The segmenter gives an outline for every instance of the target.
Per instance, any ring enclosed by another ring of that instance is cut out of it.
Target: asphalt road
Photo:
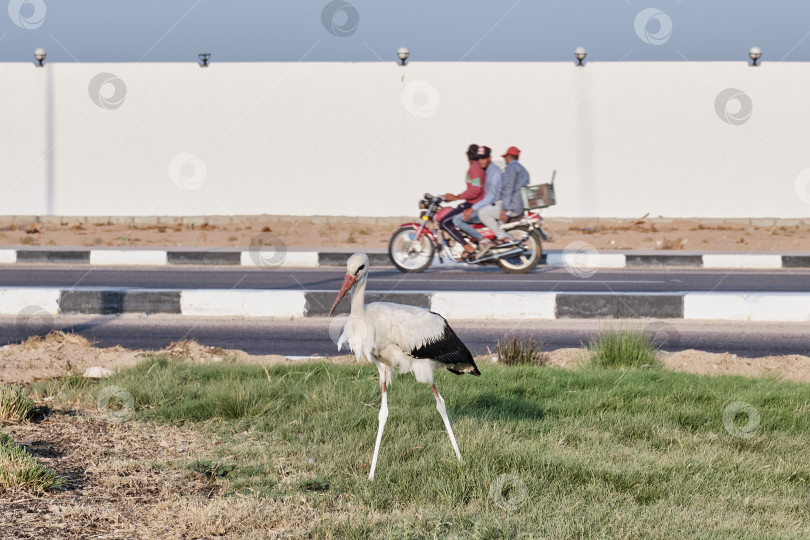
[[[0,345],[19,342],[32,334],[43,334],[53,329],[78,333],[104,347],[118,345],[133,349],[159,349],[182,339],[193,339],[205,345],[242,350],[254,354],[275,354],[300,356],[337,354],[334,338],[338,336],[341,319],[316,318],[296,320],[212,318],[195,318],[165,315],[147,316],[126,315],[122,316],[69,316],[28,321],[23,328],[14,317],[0,317]],[[810,354],[810,329],[806,323],[730,323],[676,320],[662,321],[609,321],[555,320],[551,321],[520,321],[452,322],[452,326],[474,354],[485,354],[488,347],[493,350],[497,341],[508,334],[523,336],[531,335],[542,341],[544,350],[580,346],[604,328],[620,327],[646,329],[664,351],[695,349],[717,352],[731,352],[742,356],[753,357],[780,354]]]
[[[524,275],[506,274],[497,269],[483,268],[464,269],[435,268],[420,274],[403,274],[392,268],[371,269],[368,285],[368,291],[545,291],[568,292],[680,292],[691,291],[784,292],[810,292],[810,269],[760,271],[746,270],[652,269],[584,269],[578,274],[572,269],[556,267],[541,267],[534,272]],[[340,268],[298,269],[264,269],[215,267],[173,268],[115,268],[67,266],[16,266],[0,268],[0,287],[119,287],[153,289],[292,289],[310,291],[325,290],[338,291],[345,272]]]

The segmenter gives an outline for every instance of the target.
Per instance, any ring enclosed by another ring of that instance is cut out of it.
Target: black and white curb
[[[505,320],[530,319],[672,318],[681,319],[790,322],[810,321],[810,293],[737,293],[729,292],[707,293],[629,293],[469,292],[447,292],[367,293],[367,302],[388,301],[414,305],[430,309],[450,319]],[[70,289],[46,288],[0,288],[0,315],[17,315],[31,309],[53,315],[80,314],[171,314],[188,316],[300,318],[326,316],[338,291],[192,289],[188,290],[167,290],[74,288]],[[337,313],[348,313],[349,303],[344,301],[338,308]]]
[[[344,265],[352,251],[282,251],[267,260],[253,252],[227,249],[191,250],[110,249],[0,249],[0,264],[73,264],[97,266],[180,266],[187,265],[280,268],[313,268]],[[788,255],[753,253],[683,253],[679,254],[636,251],[618,252],[592,250],[586,253],[548,250],[541,261],[548,266],[582,268],[634,268],[675,267],[705,269],[761,269],[810,268],[810,254],[796,254]],[[369,256],[373,266],[387,266],[391,264],[386,252],[370,252]]]
[[[142,249],[103,250],[57,249],[53,250],[35,249],[16,250],[12,249],[0,249],[0,264],[18,264],[41,263],[64,264],[85,264],[93,266],[179,266],[184,265],[257,267],[262,266],[262,260],[249,251],[229,250],[156,250]],[[266,264],[267,267],[316,267],[329,265],[320,262],[319,252],[307,252],[287,251],[279,261]],[[346,254],[343,264],[350,254]],[[385,261],[388,265],[387,255]]]

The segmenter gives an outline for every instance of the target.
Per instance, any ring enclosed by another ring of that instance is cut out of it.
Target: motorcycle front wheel
[[[523,252],[512,256],[498,259],[496,264],[504,271],[508,273],[520,274],[529,272],[535,268],[541,260],[542,254],[542,240],[538,230],[532,229],[530,233],[528,227],[524,226],[520,226],[506,231],[513,241],[522,241],[522,245],[525,249]]]
[[[427,269],[432,263],[435,251],[435,247],[429,236],[425,234],[419,239],[415,239],[416,231],[412,228],[407,228],[403,227],[394,233],[389,243],[389,258],[396,268],[402,272],[410,273],[421,272]]]

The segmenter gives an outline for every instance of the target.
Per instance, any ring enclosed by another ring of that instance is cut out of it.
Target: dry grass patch
[[[6,428],[22,446],[21,450],[33,461],[39,460],[41,469],[54,471],[63,479],[49,487],[65,488],[44,498],[16,488],[0,494],[0,527],[7,537],[89,537],[95,535],[169,537],[183,537],[188,526],[179,515],[175,518],[161,512],[158,505],[171,501],[176,504],[184,498],[193,499],[198,505],[222,492],[222,482],[191,471],[186,465],[204,449],[205,442],[214,446],[214,441],[200,441],[199,435],[172,427],[104,420],[96,411],[56,410],[40,422],[11,425]],[[204,532],[201,528],[199,537],[215,535],[221,528],[213,527]]]
[[[228,475],[236,462],[226,456],[240,450],[239,440],[246,450],[257,451],[256,442],[247,433],[233,434],[227,440],[198,423],[193,430],[159,424],[108,420],[94,410],[57,409],[40,422],[9,425],[7,429],[20,444],[14,444],[9,436],[0,433],[0,527],[4,537],[61,538],[105,537],[110,538],[259,538],[297,536],[321,522],[326,516],[316,502],[299,497],[274,499],[254,497],[249,490],[233,492]],[[25,458],[28,473],[21,475],[4,460],[5,439]],[[283,470],[286,457],[280,455],[271,457]],[[36,488],[21,482],[26,478],[40,483]],[[215,462],[209,457],[213,453],[226,454]],[[5,480],[13,471],[17,479],[13,484]],[[296,474],[289,481],[300,482],[302,478]],[[52,475],[50,485],[45,483],[46,474]],[[45,494],[45,489],[62,488]]]
[[[508,365],[534,365],[538,366],[545,365],[547,360],[546,356],[542,351],[542,342],[536,339],[532,336],[524,337],[519,337],[515,335],[507,335],[503,339],[498,341],[496,345],[496,350],[499,362]]]

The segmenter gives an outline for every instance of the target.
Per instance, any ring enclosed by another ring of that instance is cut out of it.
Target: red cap
[[[517,147],[513,146],[511,146],[502,157],[506,157],[508,155],[512,155],[516,157],[519,157],[520,153],[520,151]]]

